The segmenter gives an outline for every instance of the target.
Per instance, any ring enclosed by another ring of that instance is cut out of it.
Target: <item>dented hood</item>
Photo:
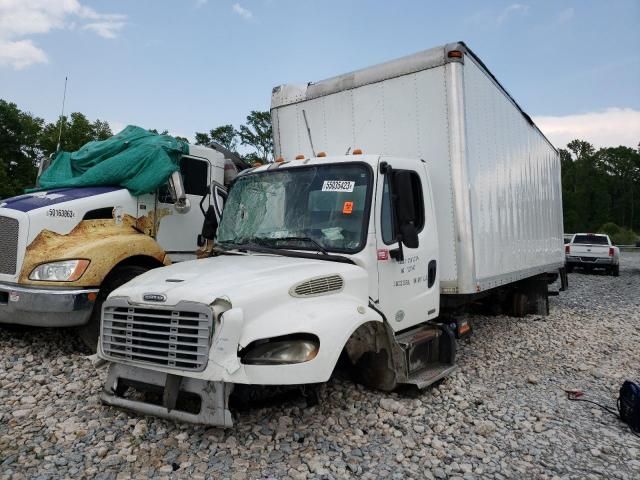
[[[114,291],[109,297],[127,297],[131,303],[139,303],[159,305],[174,305],[181,301],[191,301],[200,303],[211,304],[216,298],[227,297],[235,307],[254,303],[267,296],[273,300],[283,295],[288,296],[289,289],[296,284],[314,277],[337,274],[342,276],[347,284],[367,299],[367,275],[365,269],[355,265],[330,261],[259,254],[247,255],[226,255],[205,259],[184,262],[161,268],[152,270],[136,278]],[[164,301],[144,301],[144,294],[159,294],[165,297]]]

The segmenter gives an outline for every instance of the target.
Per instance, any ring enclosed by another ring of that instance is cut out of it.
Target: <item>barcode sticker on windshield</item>
[[[325,192],[353,192],[355,186],[355,182],[353,181],[329,180],[325,180],[323,184],[322,191]]]

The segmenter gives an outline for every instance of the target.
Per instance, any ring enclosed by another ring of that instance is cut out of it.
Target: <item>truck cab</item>
[[[225,154],[212,148],[190,145],[188,153],[181,156],[178,172],[174,173],[165,186],[152,193],[134,196],[127,189],[109,185],[53,189],[31,193],[0,201],[0,323],[49,327],[80,327],[80,336],[92,349],[97,345],[101,303],[113,289],[147,270],[182,260],[196,258],[196,252],[204,242],[199,236],[202,230],[204,214],[211,207],[220,212],[225,187],[237,173],[237,168]]]
[[[170,418],[214,425],[232,425],[227,398],[235,384],[267,385],[310,384],[327,381],[344,351],[363,383],[389,391],[404,383],[424,387],[454,370],[455,340],[448,326],[439,322],[439,252],[431,183],[425,161],[376,155],[348,155],[269,164],[240,175],[230,192],[216,239],[216,256],[195,262],[186,262],[144,274],[113,292],[104,303],[98,356],[112,362],[102,398],[106,403]],[[162,406],[127,398],[124,393],[130,386],[165,389]],[[201,408],[196,412],[179,410],[179,396],[190,393],[200,396]]]

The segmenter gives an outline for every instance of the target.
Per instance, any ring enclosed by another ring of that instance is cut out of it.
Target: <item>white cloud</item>
[[[0,41],[0,66],[10,66],[17,70],[23,69],[30,65],[40,63],[47,63],[48,59],[45,53],[37,47],[29,40],[21,40],[19,41]]]
[[[105,14],[97,12],[93,8],[82,5],[79,0],[0,0],[0,66],[10,66],[16,69],[24,68],[37,63],[44,63],[48,61],[46,53],[34,44],[32,40],[24,37],[41,34],[45,34],[55,29],[61,29],[74,30],[79,24],[83,30],[90,30],[104,38],[115,38],[117,34],[125,25],[126,16],[118,14]]]
[[[116,134],[123,130],[128,124],[120,121],[108,121],[111,130],[113,134]]]
[[[249,9],[242,7],[239,3],[235,3],[232,7],[233,11],[240,16],[246,20],[250,20],[253,18],[253,14]]]
[[[603,111],[563,116],[539,116],[532,118],[540,129],[556,147],[565,147],[571,140],[578,139],[585,140],[591,143],[596,147],[615,147],[620,145],[637,148],[640,138],[640,111],[629,108],[610,108]]]
[[[498,24],[503,24],[511,15],[517,14],[522,16],[528,14],[529,6],[521,4],[515,3],[517,4],[512,4],[505,8],[498,16],[496,20]]]
[[[107,39],[112,39],[117,37],[117,33],[125,26],[125,22],[95,22],[93,23],[89,23],[81,27],[85,30],[89,30],[93,31],[100,36]]]
[[[199,8],[207,4],[208,2],[208,0],[195,0],[195,7],[198,8]]]

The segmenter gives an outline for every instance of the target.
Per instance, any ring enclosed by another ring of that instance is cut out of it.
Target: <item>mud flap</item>
[[[177,421],[198,424],[221,427],[229,427],[233,426],[232,416],[228,406],[233,385],[225,382],[210,382],[186,377],[182,377],[126,365],[111,363],[109,369],[107,380],[100,397],[104,404],[125,409],[145,415],[150,415]],[[162,403],[153,403],[148,401],[125,397],[124,394],[129,387],[133,387],[137,392],[162,392]],[[180,409],[177,401],[180,394],[193,394],[200,398],[200,406],[199,411],[193,412]]]

